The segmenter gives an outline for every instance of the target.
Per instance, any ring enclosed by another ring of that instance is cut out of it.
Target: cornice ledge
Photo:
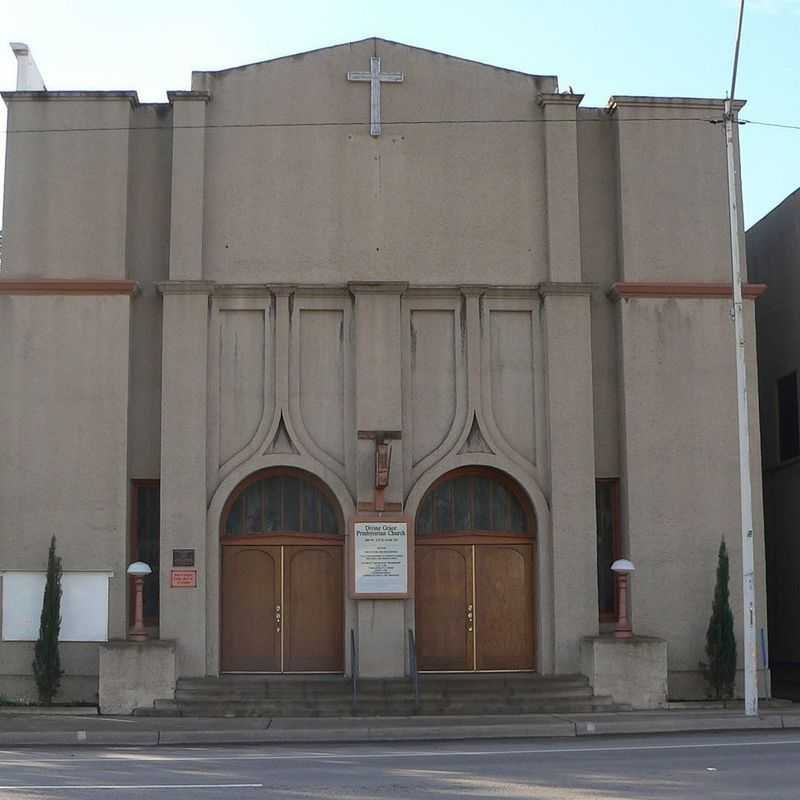
[[[0,92],[0,97],[6,101],[35,101],[39,100],[50,101],[83,101],[87,100],[98,101],[127,101],[134,106],[139,105],[138,95],[135,90],[96,91],[92,90],[71,90],[53,91],[42,90],[38,91],[8,91]]]
[[[680,97],[638,96],[612,95],[608,101],[608,111],[612,112],[621,107],[640,108],[696,109],[717,110],[724,110],[725,99],[715,98]],[[737,112],[743,108],[746,103],[746,100],[734,100],[733,109]]]
[[[214,281],[192,280],[168,280],[156,284],[159,293],[163,295],[172,294],[190,294],[211,295],[214,291],[216,285]]]
[[[539,284],[533,285],[499,285],[487,287],[483,296],[490,298],[531,298],[536,296],[539,291]]]
[[[410,284],[403,296],[417,298],[432,297],[444,297],[455,298],[461,296],[461,287],[457,284]]]
[[[321,284],[309,284],[296,286],[295,291],[295,295],[301,297],[341,297],[346,296],[350,293],[348,285],[343,283]]]
[[[402,295],[408,288],[408,282],[394,281],[368,281],[366,282],[348,282],[347,287],[352,294],[398,294]]]
[[[81,279],[35,278],[22,278],[0,278],[0,295],[21,295],[34,296],[55,295],[78,296],[103,295],[121,295],[134,296],[140,292],[140,286],[136,281],[124,279],[105,279],[85,278]]]
[[[273,284],[266,284],[268,289],[275,297],[289,297],[295,293],[297,288],[295,284],[285,283],[275,283]]]
[[[211,98],[210,92],[206,91],[180,90],[175,90],[173,91],[168,91],[167,96],[170,103],[173,103],[177,100],[192,100],[196,101],[209,102]]]
[[[611,299],[617,301],[621,299],[627,300],[633,298],[645,299],[674,298],[694,298],[727,299],[732,298],[732,284],[717,282],[615,282],[610,287],[607,293]],[[768,289],[766,284],[745,283],[742,288],[742,294],[745,299],[757,299]]]
[[[265,297],[271,294],[269,286],[263,283],[238,283],[234,284],[215,284],[212,288],[212,294],[215,296],[228,297],[249,297],[256,296]]]
[[[549,295],[573,295],[588,296],[597,288],[597,284],[588,282],[541,282],[538,287],[538,291],[541,297],[545,297]]]
[[[579,94],[567,92],[557,93],[546,93],[542,92],[537,95],[537,104],[543,107],[546,105],[560,105],[576,107],[582,102],[585,94]]]
[[[477,284],[467,284],[459,286],[461,293],[466,297],[479,297],[485,294],[490,289],[489,285]]]

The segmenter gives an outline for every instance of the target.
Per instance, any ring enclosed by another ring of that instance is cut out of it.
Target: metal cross
[[[369,81],[371,90],[370,135],[374,137],[381,136],[381,108],[380,99],[382,82],[393,83],[404,82],[404,73],[387,73],[381,72],[381,58],[373,56],[370,60],[370,71],[348,71],[347,76],[348,81]]]

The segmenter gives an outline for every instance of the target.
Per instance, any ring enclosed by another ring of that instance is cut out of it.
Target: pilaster
[[[170,261],[169,274],[171,279],[201,279],[203,274],[203,220],[204,202],[206,105],[209,99],[208,92],[169,92],[169,99],[173,106],[173,140],[170,233]]]
[[[206,517],[207,367],[209,296],[213,285],[199,281],[181,282],[171,281],[158,285],[163,297],[163,361],[161,441],[161,532],[160,637],[178,641],[178,674],[184,676],[205,675],[206,657]],[[170,571],[173,549],[191,549],[195,551],[197,588],[170,588]]]
[[[577,141],[577,108],[584,95],[567,93],[561,94],[542,93],[538,101],[544,113],[548,255],[550,280],[556,282],[581,281],[580,226]]]
[[[402,340],[401,298],[408,284],[395,282],[377,283],[351,283],[349,287],[355,298],[356,378],[356,427],[359,434],[357,445],[357,500],[362,508],[374,500],[375,440],[366,435],[378,432],[390,432],[396,437],[402,428],[402,404],[401,375],[398,366],[402,360],[401,344]],[[360,673],[366,677],[392,677],[405,675],[406,662],[406,600],[358,600],[357,607]],[[401,507],[404,496],[402,438],[393,438],[390,482],[385,492],[386,510]]]
[[[553,606],[556,673],[580,672],[580,643],[582,637],[597,634],[598,627],[594,438],[590,312],[590,286],[583,284],[561,287],[552,284],[542,287],[546,366],[546,402],[549,435],[553,584]]]

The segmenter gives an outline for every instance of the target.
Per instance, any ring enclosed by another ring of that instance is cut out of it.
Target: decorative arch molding
[[[406,486],[411,486],[452,453],[466,454],[484,452],[500,454],[533,477],[537,484],[544,485],[544,467],[547,463],[546,418],[544,411],[544,355],[541,331],[541,300],[533,287],[507,287],[498,289],[476,286],[443,289],[426,296],[409,290],[403,300],[404,440],[404,473]],[[444,399],[431,409],[421,400],[415,382],[417,374],[442,381],[448,376],[437,395]],[[438,436],[424,428],[431,440],[424,448],[418,440],[420,422],[428,427],[438,419]],[[529,397],[529,404],[513,405],[522,412],[512,412],[502,398],[521,394]],[[521,441],[515,441],[515,431],[524,431]]]
[[[402,351],[403,387],[404,485],[408,486],[458,446],[465,424],[471,423],[472,417],[468,413],[466,343],[465,339],[463,298],[457,286],[433,292],[420,293],[410,289],[403,297],[402,309],[403,341]],[[423,393],[418,389],[427,387],[429,375],[446,376],[445,385],[437,387],[434,414],[425,405]],[[438,435],[433,435],[432,428],[438,429]]]
[[[220,673],[220,572],[221,556],[220,527],[225,506],[232,492],[251,474],[273,468],[293,468],[309,474],[324,484],[338,503],[338,509],[346,523],[356,512],[355,504],[348,488],[342,479],[332,470],[309,456],[282,453],[256,456],[230,471],[215,489],[208,506],[206,540],[206,612],[207,626],[206,649],[206,672],[212,676]],[[345,598],[345,632],[355,625],[355,607],[353,601]],[[348,651],[345,647],[346,661],[346,672],[350,670]]]
[[[515,482],[527,497],[536,518],[536,551],[537,609],[538,671],[542,674],[552,674],[555,666],[553,559],[552,534],[549,503],[539,484],[529,472],[501,454],[473,453],[451,454],[431,468],[414,483],[407,495],[405,505],[406,514],[415,520],[423,499],[434,484],[449,473],[466,467],[478,467],[501,473]],[[409,604],[407,622],[413,623],[414,617],[413,605]]]
[[[541,299],[533,293],[519,292],[497,296],[489,295],[482,297],[479,309],[480,360],[481,366],[478,386],[471,392],[486,441],[495,452],[501,452],[540,482],[546,439],[543,389],[544,385],[544,356],[540,317]],[[499,380],[502,376],[501,364],[504,359],[498,354],[510,352],[509,340],[516,340],[519,351],[516,355],[521,367],[525,363],[525,368],[518,371],[509,384],[507,375],[503,384]],[[528,413],[509,418],[508,411],[499,400],[504,396],[529,397],[529,407],[522,403],[513,405],[518,409],[527,409]],[[467,328],[471,333],[476,327],[472,325]]]
[[[354,387],[351,345],[352,302],[346,293],[332,289],[321,293],[290,286],[267,286],[239,295],[221,295],[212,302],[209,371],[209,417],[208,496],[209,500],[220,483],[262,454],[301,455],[325,466],[353,486],[355,478],[354,415]],[[239,396],[224,390],[225,383],[245,384],[248,390]],[[321,391],[314,381],[321,381],[328,395]]]

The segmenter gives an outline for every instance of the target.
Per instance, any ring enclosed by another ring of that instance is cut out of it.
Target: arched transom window
[[[513,483],[499,474],[471,468],[441,480],[430,489],[421,503],[416,522],[416,535],[464,532],[497,532],[530,536],[534,534],[533,525],[523,499]]]
[[[257,474],[242,484],[229,503],[223,527],[223,535],[233,537],[279,533],[305,533],[335,535],[341,533],[339,520],[328,494],[316,483],[296,470],[279,472],[273,471]]]

